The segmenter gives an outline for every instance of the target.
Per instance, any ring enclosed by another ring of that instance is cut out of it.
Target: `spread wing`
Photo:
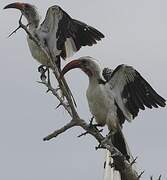
[[[104,38],[104,35],[96,29],[82,22],[71,18],[68,14],[64,12],[63,17],[59,23],[58,31],[57,36],[59,37],[58,44],[59,48],[62,49],[63,49],[61,56],[65,59],[66,57],[70,57],[73,53],[77,52],[82,46],[91,46],[95,44],[103,38]]]
[[[153,107],[158,108],[158,106],[164,107],[166,104],[166,100],[159,95],[151,86],[140,74],[140,73],[136,71],[133,67],[125,65],[119,65],[113,72],[107,84],[109,85],[110,90],[112,93],[114,97],[117,104],[123,113],[127,120],[130,120],[137,116],[140,109],[144,110],[145,108],[146,107],[151,108]]]
[[[71,18],[63,9],[58,6],[54,6],[50,8],[49,8],[44,21],[41,25],[41,29],[47,29],[49,36],[53,37],[49,40],[53,43],[51,44],[55,43],[54,48],[51,48],[60,52],[60,56],[65,59],[66,58],[71,56],[76,52],[83,46],[91,46],[96,43],[103,38],[104,38],[104,35],[96,29],[80,21]],[[59,13],[54,13],[54,12],[58,12]]]

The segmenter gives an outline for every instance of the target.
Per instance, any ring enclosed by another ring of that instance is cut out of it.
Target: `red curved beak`
[[[60,78],[58,79],[62,79],[62,78],[66,73],[72,69],[77,68],[81,68],[81,66],[82,62],[78,60],[74,60],[70,62],[63,68],[62,72],[61,70]]]
[[[17,2],[9,4],[2,9],[4,9],[13,8],[21,10],[23,10],[23,9],[25,5],[24,3]]]

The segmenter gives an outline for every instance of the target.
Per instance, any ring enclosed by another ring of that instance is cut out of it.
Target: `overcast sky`
[[[83,130],[76,128],[68,132],[49,142],[42,142],[43,137],[44,137],[70,120],[69,116],[62,108],[54,110],[58,103],[55,97],[50,94],[46,94],[46,88],[36,82],[40,78],[37,70],[38,64],[31,56],[27,45],[25,33],[21,30],[10,38],[6,38],[12,30],[18,26],[18,21],[20,14],[17,10],[1,10],[4,6],[12,2],[7,0],[0,0],[1,11],[0,20],[1,25],[0,42],[0,81],[1,85],[0,94],[0,106],[1,110],[0,127],[0,140],[1,144],[0,153],[0,179],[7,180],[12,179],[23,180],[50,180],[56,179],[67,180],[65,179],[82,180],[88,179],[97,180],[102,180],[103,174],[103,161],[104,151],[95,151],[95,147],[97,143],[92,137],[88,136],[78,139],[77,137]],[[105,39],[93,47],[87,47],[80,50],[74,57],[78,57],[88,55],[97,58],[103,67],[107,66],[113,68],[122,63],[134,66],[163,97],[167,99],[167,74],[166,70],[167,62],[167,0],[116,0],[118,1],[110,0],[101,1],[93,0],[55,0],[42,1],[38,0],[30,1],[26,1],[37,6],[43,19],[48,8],[56,3],[59,5],[73,17],[97,28],[106,35]],[[125,123],[124,128],[124,133],[128,143],[134,156],[138,156],[138,167],[146,172],[142,179],[148,179],[150,175],[158,176],[161,173],[166,180],[167,176],[167,133],[166,129],[167,125],[167,113],[166,108],[159,108],[140,112],[138,117],[131,123]],[[91,117],[86,100],[85,93],[88,83],[87,77],[78,70],[74,70],[66,76],[73,92],[76,98],[80,115],[88,121]]]

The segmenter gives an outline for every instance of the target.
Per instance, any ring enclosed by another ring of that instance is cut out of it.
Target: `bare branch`
[[[57,89],[55,89],[51,86],[52,85],[47,82],[48,81],[39,82],[41,81],[37,81],[37,82],[42,84],[46,86],[48,89],[47,91],[51,91],[54,96],[57,96],[55,97],[59,100],[60,104],[55,108],[57,108],[61,105],[66,109],[70,116],[72,116],[71,109],[70,108],[59,95],[57,92]]]
[[[73,127],[76,126],[76,122],[72,120],[72,121],[67,124],[63,127],[55,131],[51,134],[47,136],[42,140],[47,141],[48,141],[52,139],[53,138],[55,138],[59,135],[63,133]]]
[[[18,26],[17,28],[8,35],[8,39],[10,37],[15,33],[22,27]]]

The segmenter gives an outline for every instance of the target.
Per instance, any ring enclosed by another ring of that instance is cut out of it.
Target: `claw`
[[[88,125],[92,126],[93,125],[93,121],[94,117],[93,115],[92,118],[90,120],[90,124]]]
[[[48,67],[44,65],[40,65],[38,68],[38,72],[42,73],[41,74],[40,78],[42,81],[46,81],[47,77],[48,78],[48,84],[50,85],[51,84],[50,81],[50,77],[49,68]],[[45,74],[47,70],[48,72],[47,76]]]
[[[38,68],[38,72],[42,73],[45,72],[47,71],[43,68],[46,67],[44,65],[40,65]]]
[[[40,78],[42,81],[46,81],[47,78],[45,74],[41,74]]]
[[[103,129],[100,130],[96,127],[101,127],[102,125],[95,123],[97,124],[93,124],[93,122],[94,116],[93,116],[90,121],[89,126],[90,128],[94,128],[100,132],[104,131],[103,130]]]

